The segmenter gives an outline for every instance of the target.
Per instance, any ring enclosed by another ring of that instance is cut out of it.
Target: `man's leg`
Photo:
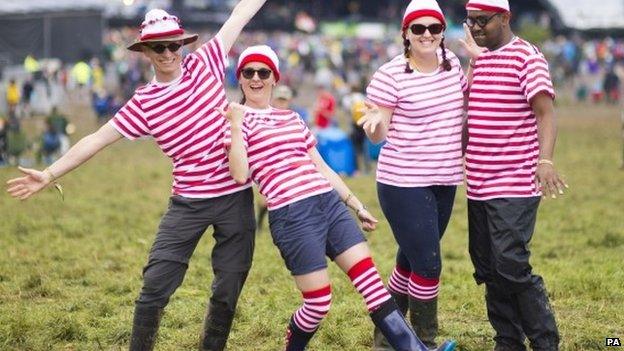
[[[199,239],[208,225],[209,219],[194,212],[193,200],[174,195],[170,201],[169,207],[160,224],[158,233],[150,251],[149,260],[143,271],[143,285],[135,307],[133,327],[130,345],[130,351],[147,351],[153,349],[155,340],[163,310],[169,301],[170,297],[182,282],[188,266],[188,261],[192,254]]]
[[[540,197],[514,198],[489,200],[487,204],[490,231],[492,235],[492,247],[496,274],[495,279],[495,285],[499,292],[504,291],[510,300],[508,306],[516,311],[518,319],[523,331],[530,340],[531,346],[534,350],[558,350],[559,337],[553,311],[550,306],[545,288],[541,277],[532,273],[532,268],[529,262],[530,254],[528,246],[533,234]]]
[[[486,289],[485,299],[488,318],[496,334],[494,338],[497,351],[507,351],[526,350],[524,343],[525,338],[516,309],[510,305],[511,301],[504,291],[500,291],[495,284],[494,260],[489,225],[489,220],[485,201],[468,200],[469,244],[469,251],[475,270],[474,277],[477,284],[485,283]]]
[[[200,350],[223,350],[227,342],[239,297],[251,266],[255,242],[255,223],[253,203],[253,193],[250,188],[242,191],[215,199],[214,206],[215,219],[214,224],[215,231],[213,235],[215,239],[215,244],[212,251],[212,261],[214,276],[212,287],[212,295],[209,302],[200,343]]]

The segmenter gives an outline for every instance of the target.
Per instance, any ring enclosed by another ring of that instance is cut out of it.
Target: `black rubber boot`
[[[393,351],[393,349],[383,335],[378,327],[374,327],[373,344],[373,351]],[[408,299],[408,295],[404,294],[400,294],[392,291],[389,291],[391,295],[396,303],[400,313],[405,317],[407,312],[409,303]]]
[[[225,349],[227,341],[231,328],[234,316],[234,312],[211,302],[208,307],[204,322],[203,330],[200,342],[200,351],[221,351]]]
[[[132,332],[129,350],[132,351],[153,351],[159,325],[162,315],[163,309],[158,307],[146,307],[137,305],[135,308]]]
[[[553,311],[549,301],[545,287],[542,278],[538,276],[534,276],[534,284],[525,290],[515,295],[518,306],[523,306],[519,310],[520,319],[523,330],[530,342],[531,348],[535,351],[558,351],[558,347],[560,339]]]
[[[312,332],[307,332],[302,330],[296,325],[291,316],[291,319],[287,330],[286,341],[286,351],[303,351],[306,347],[318,328]]]
[[[409,300],[409,317],[411,325],[418,336],[428,348],[436,348],[437,346],[435,339],[438,333],[437,301],[437,298],[427,301],[423,301],[410,297]]]

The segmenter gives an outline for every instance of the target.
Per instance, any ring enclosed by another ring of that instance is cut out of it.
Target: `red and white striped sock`
[[[388,289],[397,294],[408,295],[408,286],[410,274],[410,271],[404,269],[400,266],[396,265],[392,273],[388,282]]]
[[[302,330],[306,332],[312,332],[316,330],[324,317],[326,316],[329,311],[331,303],[331,286],[327,285],[326,287],[316,290],[302,293],[304,301],[302,306],[294,313],[293,318],[295,324]]]
[[[431,300],[437,297],[439,292],[439,279],[435,279],[427,278],[411,273],[409,280],[409,284],[408,288],[409,294],[412,298],[423,301]]]
[[[373,262],[371,256],[362,260],[349,269],[348,274],[357,291],[363,296],[369,312],[376,310],[382,303],[392,298],[384,286],[380,276]]]

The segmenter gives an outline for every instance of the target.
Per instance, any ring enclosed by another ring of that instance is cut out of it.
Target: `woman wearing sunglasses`
[[[239,58],[237,73],[243,94],[243,105],[232,103],[225,114],[230,122],[230,131],[226,135],[226,144],[232,177],[239,183],[244,183],[250,175],[267,201],[271,234],[303,297],[303,304],[292,316],[288,325],[286,350],[304,350],[329,310],[332,296],[326,257],[334,261],[349,277],[357,290],[363,297],[372,319],[396,350],[428,350],[409,327],[385,287],[372,260],[368,246],[357,224],[348,211],[348,207],[354,210],[364,229],[370,231],[375,229],[377,221],[351,192],[339,176],[327,166],[315,148],[316,140],[301,118],[293,111],[276,109],[270,105],[272,91],[280,76],[278,56],[267,45],[248,47]],[[454,343],[447,343],[447,351],[454,348]]]
[[[136,301],[130,345],[130,350],[152,350],[163,311],[171,296],[182,282],[191,256],[198,242],[208,226],[213,226],[215,242],[211,261],[214,274],[211,296],[199,348],[203,350],[223,350],[229,335],[238,299],[250,268],[254,248],[255,224],[253,210],[253,195],[250,181],[236,182],[229,175],[226,156],[222,144],[224,131],[227,121],[215,109],[225,106],[224,69],[227,63],[227,54],[242,29],[267,0],[241,0],[215,37],[205,43],[195,51],[182,58],[180,47],[198,40],[197,34],[186,33],[180,26],[178,18],[160,9],[148,11],[140,29],[140,38],[127,49],[143,53],[151,62],[155,75],[153,80],[136,91],[134,95],[111,120],[96,132],[82,139],[60,159],[43,171],[22,169],[26,176],[9,181],[9,193],[16,198],[26,199],[85,162],[102,149],[124,137],[131,140],[152,136],[160,148],[173,161],[173,187],[167,211],[162,218],[143,273],[143,286]]]
[[[439,292],[441,268],[440,241],[449,221],[453,205],[456,187],[463,180],[462,155],[462,129],[467,82],[459,62],[455,55],[444,47],[445,18],[436,0],[414,0],[409,3],[402,21],[402,36],[405,49],[403,54],[396,57],[378,69],[367,89],[367,112],[358,122],[364,129],[370,140],[375,143],[386,141],[380,152],[376,177],[379,201],[398,244],[396,263],[388,283],[389,289],[404,315],[409,310],[410,321],[417,334],[427,346],[434,347],[438,331],[437,302]],[[385,350],[388,346],[376,330],[375,343],[377,350]]]

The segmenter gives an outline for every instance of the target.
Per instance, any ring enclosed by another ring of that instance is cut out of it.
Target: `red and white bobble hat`
[[[505,12],[509,12],[510,10],[509,4],[508,0],[469,0],[466,6],[467,11],[482,11],[499,12],[497,13]]]
[[[153,9],[146,13],[145,18],[140,27],[140,38],[127,48],[130,50],[135,51],[142,51],[141,44],[148,42],[175,41],[183,41],[185,45],[193,42],[197,40],[198,36],[197,34],[185,33],[185,31],[181,28],[179,19],[175,16],[169,14],[165,11],[161,9]]]
[[[275,78],[276,82],[280,80],[279,64],[279,60],[277,55],[269,46],[265,45],[255,45],[247,48],[240,54],[237,67],[236,76],[239,77],[241,72],[245,65],[251,62],[260,62],[265,64],[273,71]]]
[[[409,4],[407,8],[403,17],[402,25],[402,29],[405,30],[409,25],[409,23],[416,19],[421,17],[430,16],[436,18],[441,21],[442,24],[446,25],[445,17],[439,5],[436,0],[412,0]]]

